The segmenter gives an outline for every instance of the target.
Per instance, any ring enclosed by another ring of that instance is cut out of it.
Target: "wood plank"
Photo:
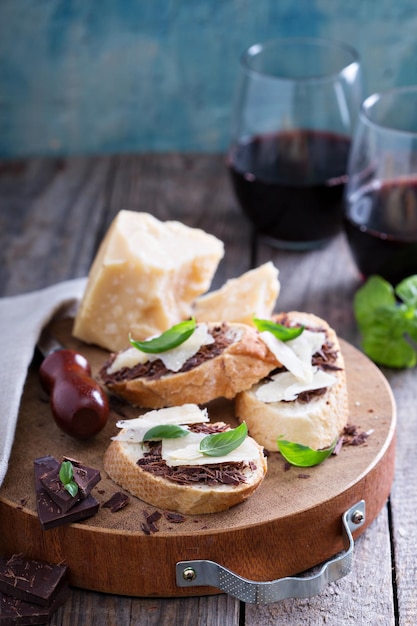
[[[362,536],[355,543],[355,562],[353,571],[342,579],[328,586],[326,590],[319,595],[308,599],[291,599],[269,605],[256,607],[247,604],[245,611],[245,626],[296,626],[319,626],[327,624],[334,626],[381,626],[394,626],[395,621],[392,596],[389,537],[387,537],[387,513],[386,508]]]
[[[391,495],[393,544],[400,620],[401,625],[413,625],[417,623],[417,606],[416,583],[417,567],[416,563],[417,553],[417,526],[416,522],[417,508],[417,492],[415,488],[417,481],[417,469],[415,461],[417,444],[417,405],[416,372],[414,368],[408,371],[387,372],[397,404],[398,414],[396,468],[395,478]]]
[[[239,626],[239,620],[240,606],[239,602],[229,596],[224,595],[196,598],[166,599],[153,599],[133,598],[88,592],[80,590],[73,590],[69,601],[55,613],[51,623],[55,626],[74,626],[75,624],[93,626],[153,626],[210,626]]]

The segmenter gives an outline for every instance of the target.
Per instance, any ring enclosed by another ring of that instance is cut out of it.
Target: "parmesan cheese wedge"
[[[215,322],[220,321],[239,322],[253,326],[253,317],[270,318],[280,291],[279,272],[272,262],[268,262],[258,267],[249,271],[236,278],[230,279],[219,289],[203,295],[196,299],[194,306],[194,315],[198,321]]]
[[[102,243],[91,267],[87,284],[75,321],[73,331],[74,336],[88,343],[93,343],[114,352],[120,351],[128,345],[129,332],[139,341],[160,333],[192,315],[192,301],[208,290],[217,267],[224,254],[224,245],[219,239],[199,229],[191,228],[177,221],[161,222],[150,214],[130,211],[120,211],[112,223]]]

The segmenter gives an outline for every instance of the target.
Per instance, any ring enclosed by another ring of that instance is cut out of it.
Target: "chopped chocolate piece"
[[[41,481],[42,477],[54,469],[59,468],[59,462],[53,457],[49,455],[34,460],[35,480],[35,490],[37,491],[44,488]]]
[[[161,519],[162,515],[159,511],[155,510],[152,514],[146,515],[146,521],[149,523],[147,524],[151,524]]]
[[[143,522],[141,522],[141,528],[143,532],[147,535],[150,535],[151,533],[151,531],[149,527]]]
[[[41,606],[37,604],[21,600],[10,595],[0,593],[0,626],[27,626],[44,624],[48,623],[50,618],[53,614],[70,596],[70,590],[68,586],[64,584],[60,589],[52,602],[49,606]]]
[[[185,521],[185,517],[182,515],[178,513],[171,512],[167,512],[166,511],[165,516],[168,521],[172,523],[182,523]]]
[[[91,495],[75,504],[69,511],[65,512],[55,503],[49,495],[46,490],[42,489],[36,493],[36,500],[38,516],[43,529],[45,530],[62,525],[62,524],[80,522],[96,514],[99,508],[99,502]]]
[[[144,526],[145,526],[149,533],[154,533],[159,532],[159,530],[155,523],[156,522],[162,517],[162,515],[159,511],[155,510],[154,512],[150,514],[146,511],[144,511],[144,515],[146,520],[146,524],[147,525],[142,525],[142,529],[146,532]]]
[[[76,503],[80,501],[81,497],[80,491],[73,497],[65,488],[59,477],[59,473],[60,465],[58,467],[43,475],[40,478],[42,485],[49,495],[64,513],[71,509]]]
[[[27,559],[20,554],[16,554],[7,559],[0,556],[0,592],[11,595],[18,599],[28,602],[32,602],[44,606],[50,605],[58,591],[60,587],[66,579],[68,569],[66,565],[55,565],[45,562]]]
[[[88,467],[70,458],[64,457],[64,460],[69,460],[73,465],[74,480],[78,485],[82,499],[83,498],[87,497],[90,493],[93,487],[99,483],[101,479],[100,471],[94,468]]]
[[[116,492],[113,496],[102,505],[103,507],[111,509],[111,513],[117,512],[126,506],[130,501],[129,496],[121,492]]]
[[[44,487],[42,480],[51,472],[59,470],[60,464],[54,457],[47,456],[36,459],[34,463],[36,498],[38,517],[44,530],[68,523],[78,522],[88,518],[97,513],[99,504],[93,496],[89,495],[85,498],[80,500],[69,509],[65,511],[61,506],[54,501],[48,492]]]

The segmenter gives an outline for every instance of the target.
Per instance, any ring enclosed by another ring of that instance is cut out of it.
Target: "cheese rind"
[[[112,351],[120,351],[128,345],[129,332],[138,340],[157,335],[190,316],[192,312],[192,302],[200,295],[208,290],[217,267],[224,254],[224,245],[219,239],[199,229],[191,228],[179,222],[173,221],[161,222],[148,213],[120,211],[112,223],[102,243],[91,268],[86,289],[78,310],[73,330],[74,336],[88,343],[93,343]]]
[[[275,306],[280,291],[279,272],[272,262],[268,262],[258,267],[249,271],[236,278],[230,279],[219,289],[201,296],[194,302],[194,315],[198,321],[214,322],[221,321],[239,322],[253,326],[253,317],[270,318]]]

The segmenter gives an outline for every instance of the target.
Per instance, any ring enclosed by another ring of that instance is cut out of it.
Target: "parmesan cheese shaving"
[[[169,466],[194,465],[207,465],[232,462],[245,462],[256,461],[259,457],[259,449],[253,439],[247,437],[241,445],[230,452],[227,455],[214,457],[202,454],[199,450],[199,446],[202,439],[207,435],[203,433],[190,433],[185,438],[177,439],[164,439],[162,442],[162,457]]]
[[[300,380],[290,372],[281,372],[272,376],[272,380],[259,386],[256,391],[256,397],[260,400],[266,403],[285,401],[294,401],[300,393],[329,387],[337,381],[336,377],[321,370],[316,368],[313,374],[311,382],[304,382]]]
[[[190,431],[185,437],[162,440],[162,457],[169,466],[192,465],[206,465],[231,462],[245,462],[256,461],[259,457],[259,450],[254,440],[247,436],[240,446],[223,456],[210,456],[202,454],[199,450],[201,440],[208,435],[204,433],[195,433]],[[210,421],[206,409],[200,409],[198,405],[189,404],[178,407],[170,407],[151,411],[140,417],[128,420],[121,420],[116,423],[117,427],[124,429],[117,435],[111,439],[136,444],[143,442],[143,438],[147,431],[154,426],[172,424],[183,425],[201,423]]]
[[[133,347],[120,352],[116,357],[106,372],[112,374],[124,368],[131,368],[139,364],[143,364],[149,361],[162,360],[166,368],[173,372],[178,372],[187,360],[196,354],[203,345],[208,345],[214,342],[214,339],[208,331],[207,325],[203,323],[197,325],[192,335],[184,342],[175,348],[159,353],[145,353]]]
[[[209,421],[207,409],[200,409],[196,404],[188,404],[177,407],[171,407],[149,411],[141,417],[128,420],[120,420],[115,424],[119,428],[124,430],[116,436],[112,438],[114,440],[136,442],[137,443],[142,442],[145,434],[149,429],[157,425],[174,424],[179,425],[204,423]]]
[[[312,355],[320,349],[326,340],[326,334],[322,332],[316,332],[305,329],[298,337],[286,342],[281,341],[268,331],[260,332],[260,336],[282,365],[298,379],[305,382],[311,382],[313,379],[314,369],[312,365]]]

